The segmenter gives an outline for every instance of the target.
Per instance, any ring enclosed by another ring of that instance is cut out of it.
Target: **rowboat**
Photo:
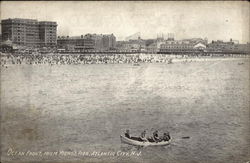
[[[169,141],[153,142],[144,142],[131,139],[128,138],[124,136],[120,135],[121,141],[123,143],[130,144],[128,145],[141,146],[165,146],[169,144],[170,143],[170,139]]]

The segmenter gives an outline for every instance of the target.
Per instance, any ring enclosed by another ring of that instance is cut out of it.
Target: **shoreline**
[[[88,63],[70,64],[51,64],[47,63],[39,64],[29,64],[25,63],[19,64],[1,64],[0,67],[5,68],[16,66],[30,65],[31,66],[62,66],[75,65],[73,66],[82,65],[130,65],[136,67],[140,67],[141,65],[152,64],[163,64],[167,65],[176,64],[183,64],[203,62],[221,61],[246,61],[250,62],[250,58],[201,58],[197,59],[189,58],[187,59],[174,59],[172,63],[162,62],[140,62],[135,64],[133,63]],[[245,63],[243,62],[239,62],[238,65],[242,65]]]
[[[147,54],[135,55],[115,55],[111,56],[105,55],[102,56],[93,54],[87,56],[81,55],[73,56],[69,55],[65,56],[58,55],[56,54],[47,56],[39,55],[19,55],[7,54],[3,56],[1,52],[1,64],[0,62],[1,67],[6,67],[12,65],[51,65],[49,66],[56,65],[79,65],[102,64],[130,64],[134,66],[140,66],[140,64],[150,64],[154,63],[159,64],[159,63],[168,64],[183,63],[202,62],[215,61],[238,60],[250,60],[250,55],[238,56],[192,56],[170,55],[161,55],[157,54],[153,55],[152,54],[148,55]],[[244,63],[240,62],[239,65]]]

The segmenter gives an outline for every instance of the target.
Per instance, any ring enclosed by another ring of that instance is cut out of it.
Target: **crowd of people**
[[[24,64],[35,65],[42,64],[55,65],[59,65],[74,64],[72,65],[81,64],[128,64],[133,63],[131,64],[146,63],[157,63],[155,62],[169,63],[167,64],[173,63],[173,60],[178,61],[179,58],[183,63],[190,62],[197,60],[196,59],[201,57],[199,56],[177,55],[155,54],[61,54],[57,53],[43,54],[34,54],[12,53],[1,53],[1,58],[0,62],[1,66],[6,66],[12,64]]]
[[[102,54],[104,55],[98,54],[92,54],[78,55],[74,54],[70,55],[52,54],[48,55],[27,55],[21,54],[23,55],[5,54],[1,54],[1,64],[2,66],[12,64],[28,64],[32,65],[43,64],[55,65],[76,64],[109,64],[130,63],[146,63],[161,62],[165,62],[169,63],[173,60],[171,59],[165,55],[153,55],[149,54],[145,55],[135,54]]]

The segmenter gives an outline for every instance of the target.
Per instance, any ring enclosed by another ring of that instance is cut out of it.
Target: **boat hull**
[[[169,144],[171,142],[169,141],[164,141],[155,143],[157,142],[143,142],[130,139],[124,136],[120,135],[121,141],[123,143],[130,144],[128,145],[141,146],[165,146]]]

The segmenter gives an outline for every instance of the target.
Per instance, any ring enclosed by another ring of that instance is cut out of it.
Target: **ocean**
[[[1,66],[1,140],[2,162],[36,162],[40,161],[65,162],[84,162],[157,163],[163,162],[172,163],[244,163],[249,161],[249,126],[250,92],[249,75],[250,65],[249,59],[221,59],[199,60],[191,62],[176,62],[172,64],[162,63],[143,63],[136,67],[131,64],[102,64],[80,65],[10,65],[6,68]],[[163,147],[151,147],[139,148],[121,143],[120,136],[126,129],[130,129],[131,135],[138,137],[143,130],[147,130],[147,136],[152,136],[153,131],[158,130],[160,135],[168,130],[172,138],[170,145]],[[94,155],[79,154],[86,152]]]

